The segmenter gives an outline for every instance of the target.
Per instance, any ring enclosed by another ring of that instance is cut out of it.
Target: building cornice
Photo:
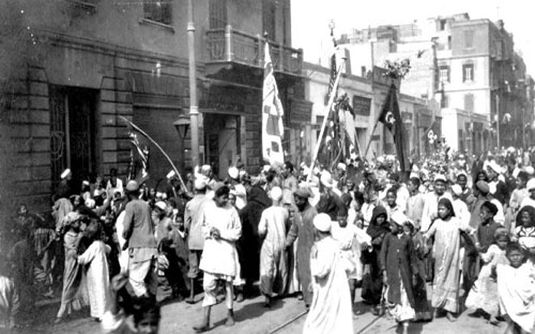
[[[188,60],[184,58],[179,58],[166,54],[121,46],[96,39],[86,37],[76,36],[45,29],[36,29],[36,35],[40,41],[51,45],[71,48],[89,52],[102,54],[114,57],[118,56],[125,59],[137,61],[152,62],[159,61],[164,66],[171,66],[188,70]],[[197,67],[204,68],[205,64],[202,62],[197,62]]]

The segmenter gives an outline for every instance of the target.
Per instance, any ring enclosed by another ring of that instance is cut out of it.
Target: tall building
[[[513,35],[505,30],[502,20],[494,23],[487,19],[471,19],[467,13],[444,17],[435,17],[402,25],[381,26],[359,30],[354,30],[351,34],[343,35],[341,40],[351,52],[352,66],[366,72],[374,66],[383,66],[386,61],[409,59],[412,67],[408,75],[401,84],[401,92],[439,102],[445,114],[451,115],[452,111],[458,110],[458,129],[451,131],[450,122],[443,124],[443,136],[453,148],[477,154],[497,146],[514,146],[525,141],[523,129],[525,120],[533,113],[527,95],[528,80],[524,63],[521,56],[514,51]]]
[[[2,92],[1,107],[3,115],[0,122],[3,132],[1,178],[4,190],[13,200],[11,204],[27,203],[34,208],[49,207],[50,195],[54,190],[62,170],[68,167],[73,171],[75,187],[81,184],[81,180],[100,175],[106,176],[112,167],[117,167],[121,177],[126,175],[130,160],[130,145],[127,128],[118,116],[123,116],[137,124],[158,142],[182,171],[191,166],[191,132],[189,128],[188,29],[188,0],[159,1],[155,0],[129,1],[73,0],[43,2],[36,0],[4,1],[0,6],[4,32],[0,36],[3,49],[0,58]],[[197,83],[200,117],[199,127],[200,161],[212,165],[219,176],[225,177],[228,166],[240,160],[253,170],[261,166],[261,117],[264,43],[269,42],[277,81],[285,113],[285,149],[294,161],[298,151],[295,138],[299,137],[301,120],[310,118],[311,103],[305,101],[302,73],[302,51],[291,47],[290,0],[193,0],[193,6]],[[157,186],[171,167],[155,147],[150,147],[150,185]]]

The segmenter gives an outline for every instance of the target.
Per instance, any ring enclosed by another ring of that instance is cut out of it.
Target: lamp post
[[[197,96],[196,73],[195,42],[195,30],[193,16],[193,0],[188,0],[188,20],[187,27],[188,43],[189,75],[189,110],[191,134],[191,162],[193,168],[199,164],[199,127],[198,120],[199,116]]]
[[[183,172],[185,167],[186,154],[185,145],[184,145],[187,134],[190,127],[190,117],[184,113],[183,115],[179,116],[178,120],[173,123],[179,135],[180,141],[180,162],[179,167],[180,165],[180,171]]]

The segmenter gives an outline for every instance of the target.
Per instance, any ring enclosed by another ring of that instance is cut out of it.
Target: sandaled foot
[[[446,316],[449,321],[451,322],[455,322],[457,319],[451,312],[447,312]]]

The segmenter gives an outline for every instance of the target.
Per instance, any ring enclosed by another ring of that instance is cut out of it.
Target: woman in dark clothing
[[[370,224],[366,232],[372,238],[372,247],[362,252],[362,262],[369,268],[363,278],[362,289],[362,297],[366,303],[373,305],[374,309],[371,311],[375,314],[379,314],[380,310],[379,305],[381,301],[383,274],[381,267],[379,256],[384,238],[389,231],[389,224],[387,220],[387,214],[386,209],[382,206],[378,206],[373,209],[372,217]]]
[[[260,250],[262,241],[258,234],[258,226],[261,216],[263,210],[271,205],[271,201],[265,191],[260,186],[252,186],[247,193],[247,205],[240,211],[240,218],[242,226],[242,234],[237,243],[237,248],[241,270],[241,276],[245,281],[245,285],[246,293],[250,293],[252,287],[254,282],[259,279],[260,265],[259,267],[260,255]],[[242,291],[237,291],[238,296]]]
[[[428,321],[432,320],[432,312],[427,298],[426,283],[425,257],[429,250],[423,236],[422,231],[415,231],[414,226],[410,223],[406,223],[404,226],[404,232],[408,235],[412,237],[413,246],[415,255],[414,257],[416,270],[415,274],[416,276],[413,287],[415,315],[415,321]]]

